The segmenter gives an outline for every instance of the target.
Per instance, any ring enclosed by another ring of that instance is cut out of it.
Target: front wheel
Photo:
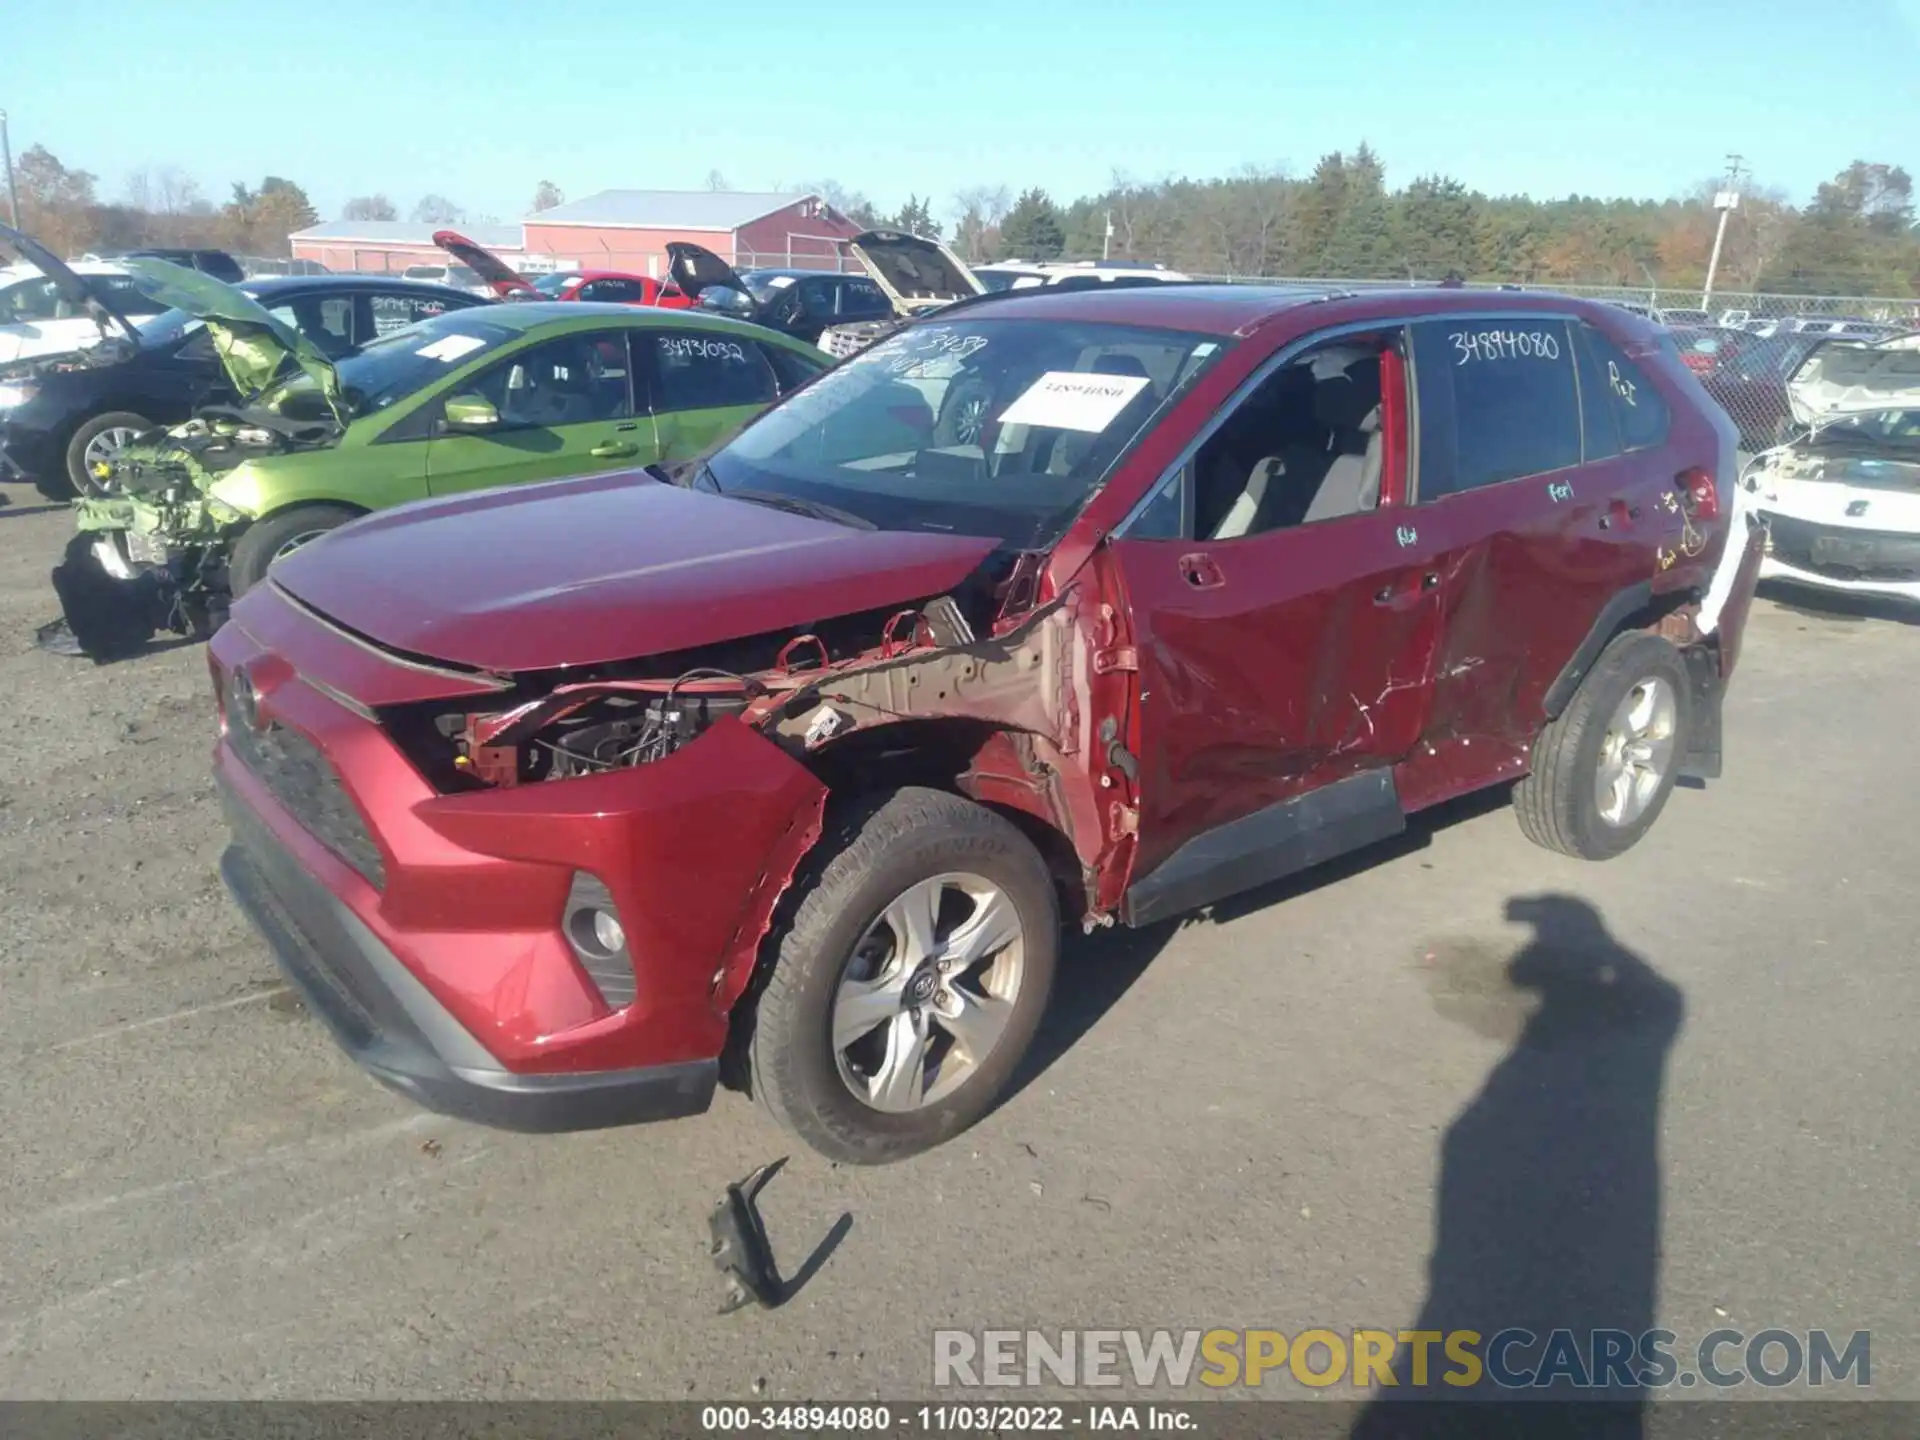
[[[297,505],[256,522],[243,533],[235,544],[228,566],[229,585],[232,596],[238,598],[264,577],[273,561],[358,517],[361,512],[345,506],[324,504]]]
[[[1669,641],[1642,631],[1617,635],[1603,651],[1563,712],[1545,727],[1533,746],[1531,771],[1514,789],[1515,812],[1524,834],[1545,848],[1593,861],[1612,858],[1632,847],[1651,827],[1671,795],[1691,716],[1689,680],[1683,658]]]
[[[1030,1046],[1048,1002],[1058,949],[1059,921],[1053,883],[1042,857],[1014,825],[987,809],[945,792],[909,787],[846,823],[842,845],[817,868],[776,947],[772,970],[757,1003],[748,1056],[752,1088],[779,1122],[828,1159],[857,1164],[889,1163],[933,1147],[977,1122],[1002,1094]]]
[[[91,418],[80,426],[71,438],[65,453],[66,475],[74,493],[82,496],[99,497],[117,493],[118,486],[95,475],[94,466],[109,464],[124,446],[155,427],[146,417],[132,412],[112,412]]]

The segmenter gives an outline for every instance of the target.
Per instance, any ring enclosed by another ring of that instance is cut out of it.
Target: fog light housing
[[[635,1002],[637,983],[624,925],[608,889],[597,877],[583,871],[575,873],[563,912],[562,930],[577,959],[610,1009],[619,1010]]]

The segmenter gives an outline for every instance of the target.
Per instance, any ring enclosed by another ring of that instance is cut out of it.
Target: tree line
[[[968,261],[1108,258],[1156,261],[1193,274],[1435,281],[1451,273],[1469,280],[1688,289],[1704,280],[1718,225],[1714,180],[1665,200],[1492,196],[1444,175],[1425,175],[1390,189],[1382,159],[1364,144],[1322,157],[1306,177],[1251,165],[1230,176],[1139,181],[1117,173],[1104,191],[1062,203],[1040,188],[992,184],[964,188],[936,215],[934,198],[915,194],[891,212],[832,179],[775,187],[815,193],[858,224],[948,239]],[[1747,185],[1727,226],[1715,284],[1724,291],[1920,297],[1920,238],[1911,176],[1898,165],[1855,160],[1798,207],[1777,189]],[[68,167],[38,144],[19,156],[16,179],[22,226],[58,253],[108,252],[140,245],[218,245],[242,254],[285,255],[289,236],[319,219],[303,187],[283,176],[233,184],[225,201],[209,199],[191,178],[172,168],[136,172],[116,199],[102,199],[96,175]],[[404,216],[420,224],[498,224],[496,216],[471,213],[442,194],[421,195]],[[404,218],[396,202],[378,193],[347,200],[340,218],[384,222]],[[536,213],[564,202],[559,187],[542,179],[528,208]],[[716,169],[707,186],[729,188]]]
[[[1490,196],[1443,175],[1418,176],[1399,189],[1389,188],[1381,158],[1366,144],[1324,156],[1304,179],[1275,168],[1247,167],[1231,176],[1139,182],[1117,173],[1106,191],[1060,204],[1040,188],[971,187],[952,197],[950,241],[967,261],[1115,258],[1153,261],[1195,274],[1433,281],[1452,273],[1476,281],[1690,289],[1705,279],[1720,215],[1712,201],[1722,182],[1709,180],[1666,200]],[[1911,176],[1900,166],[1854,160],[1798,207],[1776,189],[1746,186],[1726,228],[1715,285],[1722,290],[1903,297],[1920,295],[1920,241]],[[941,237],[923,200],[890,217],[831,181],[812,186],[854,218]]]

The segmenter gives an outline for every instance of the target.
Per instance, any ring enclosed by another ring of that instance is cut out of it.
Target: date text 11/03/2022
[[[895,1409],[882,1405],[782,1405],[764,1406],[706,1406],[701,1411],[701,1430],[712,1433],[782,1430],[824,1433],[887,1433],[897,1429],[934,1433],[984,1433],[1134,1430],[1173,1434],[1198,1430],[1198,1417],[1184,1409],[1156,1405],[1122,1404],[1056,1405],[936,1404]]]

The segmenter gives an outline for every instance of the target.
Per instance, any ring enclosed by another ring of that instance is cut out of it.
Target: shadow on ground
[[[1453,984],[1438,987],[1460,1007],[1450,1016],[1486,1034],[1499,1030],[1501,1012],[1520,1020],[1512,1047],[1447,1132],[1442,1147],[1427,1298],[1409,1331],[1435,1335],[1427,1347],[1401,1343],[1394,1352],[1392,1388],[1376,1385],[1351,1434],[1361,1440],[1516,1433],[1639,1438],[1644,1432],[1648,1356],[1638,1350],[1638,1339],[1653,1327],[1661,1229],[1659,1110],[1668,1054],[1684,1020],[1683,993],[1610,934],[1599,912],[1578,897],[1553,894],[1509,900],[1506,918],[1530,925],[1534,934],[1500,969],[1506,988]],[[1476,1331],[1478,1370],[1446,1352],[1444,1336]],[[1458,1404],[1490,1400],[1561,1401],[1551,1408]],[[1449,960],[1454,971],[1472,968],[1467,957]]]
[[[1892,597],[1840,591],[1829,591],[1769,580],[1761,584],[1757,594],[1788,613],[1819,619],[1854,623],[1869,621],[1920,626],[1920,603]]]
[[[1427,848],[1438,832],[1509,805],[1510,787],[1501,786],[1473,794],[1410,817],[1407,830],[1392,840],[1359,850],[1297,875],[1228,898],[1196,916],[1181,917],[1138,930],[1118,928],[1070,938],[1064,943],[1051,1006],[1020,1071],[1000,1104],[1008,1103],[1090,1032],[1135,983],[1177,933],[1186,926],[1229,922],[1325,886],[1336,884],[1383,863]]]

